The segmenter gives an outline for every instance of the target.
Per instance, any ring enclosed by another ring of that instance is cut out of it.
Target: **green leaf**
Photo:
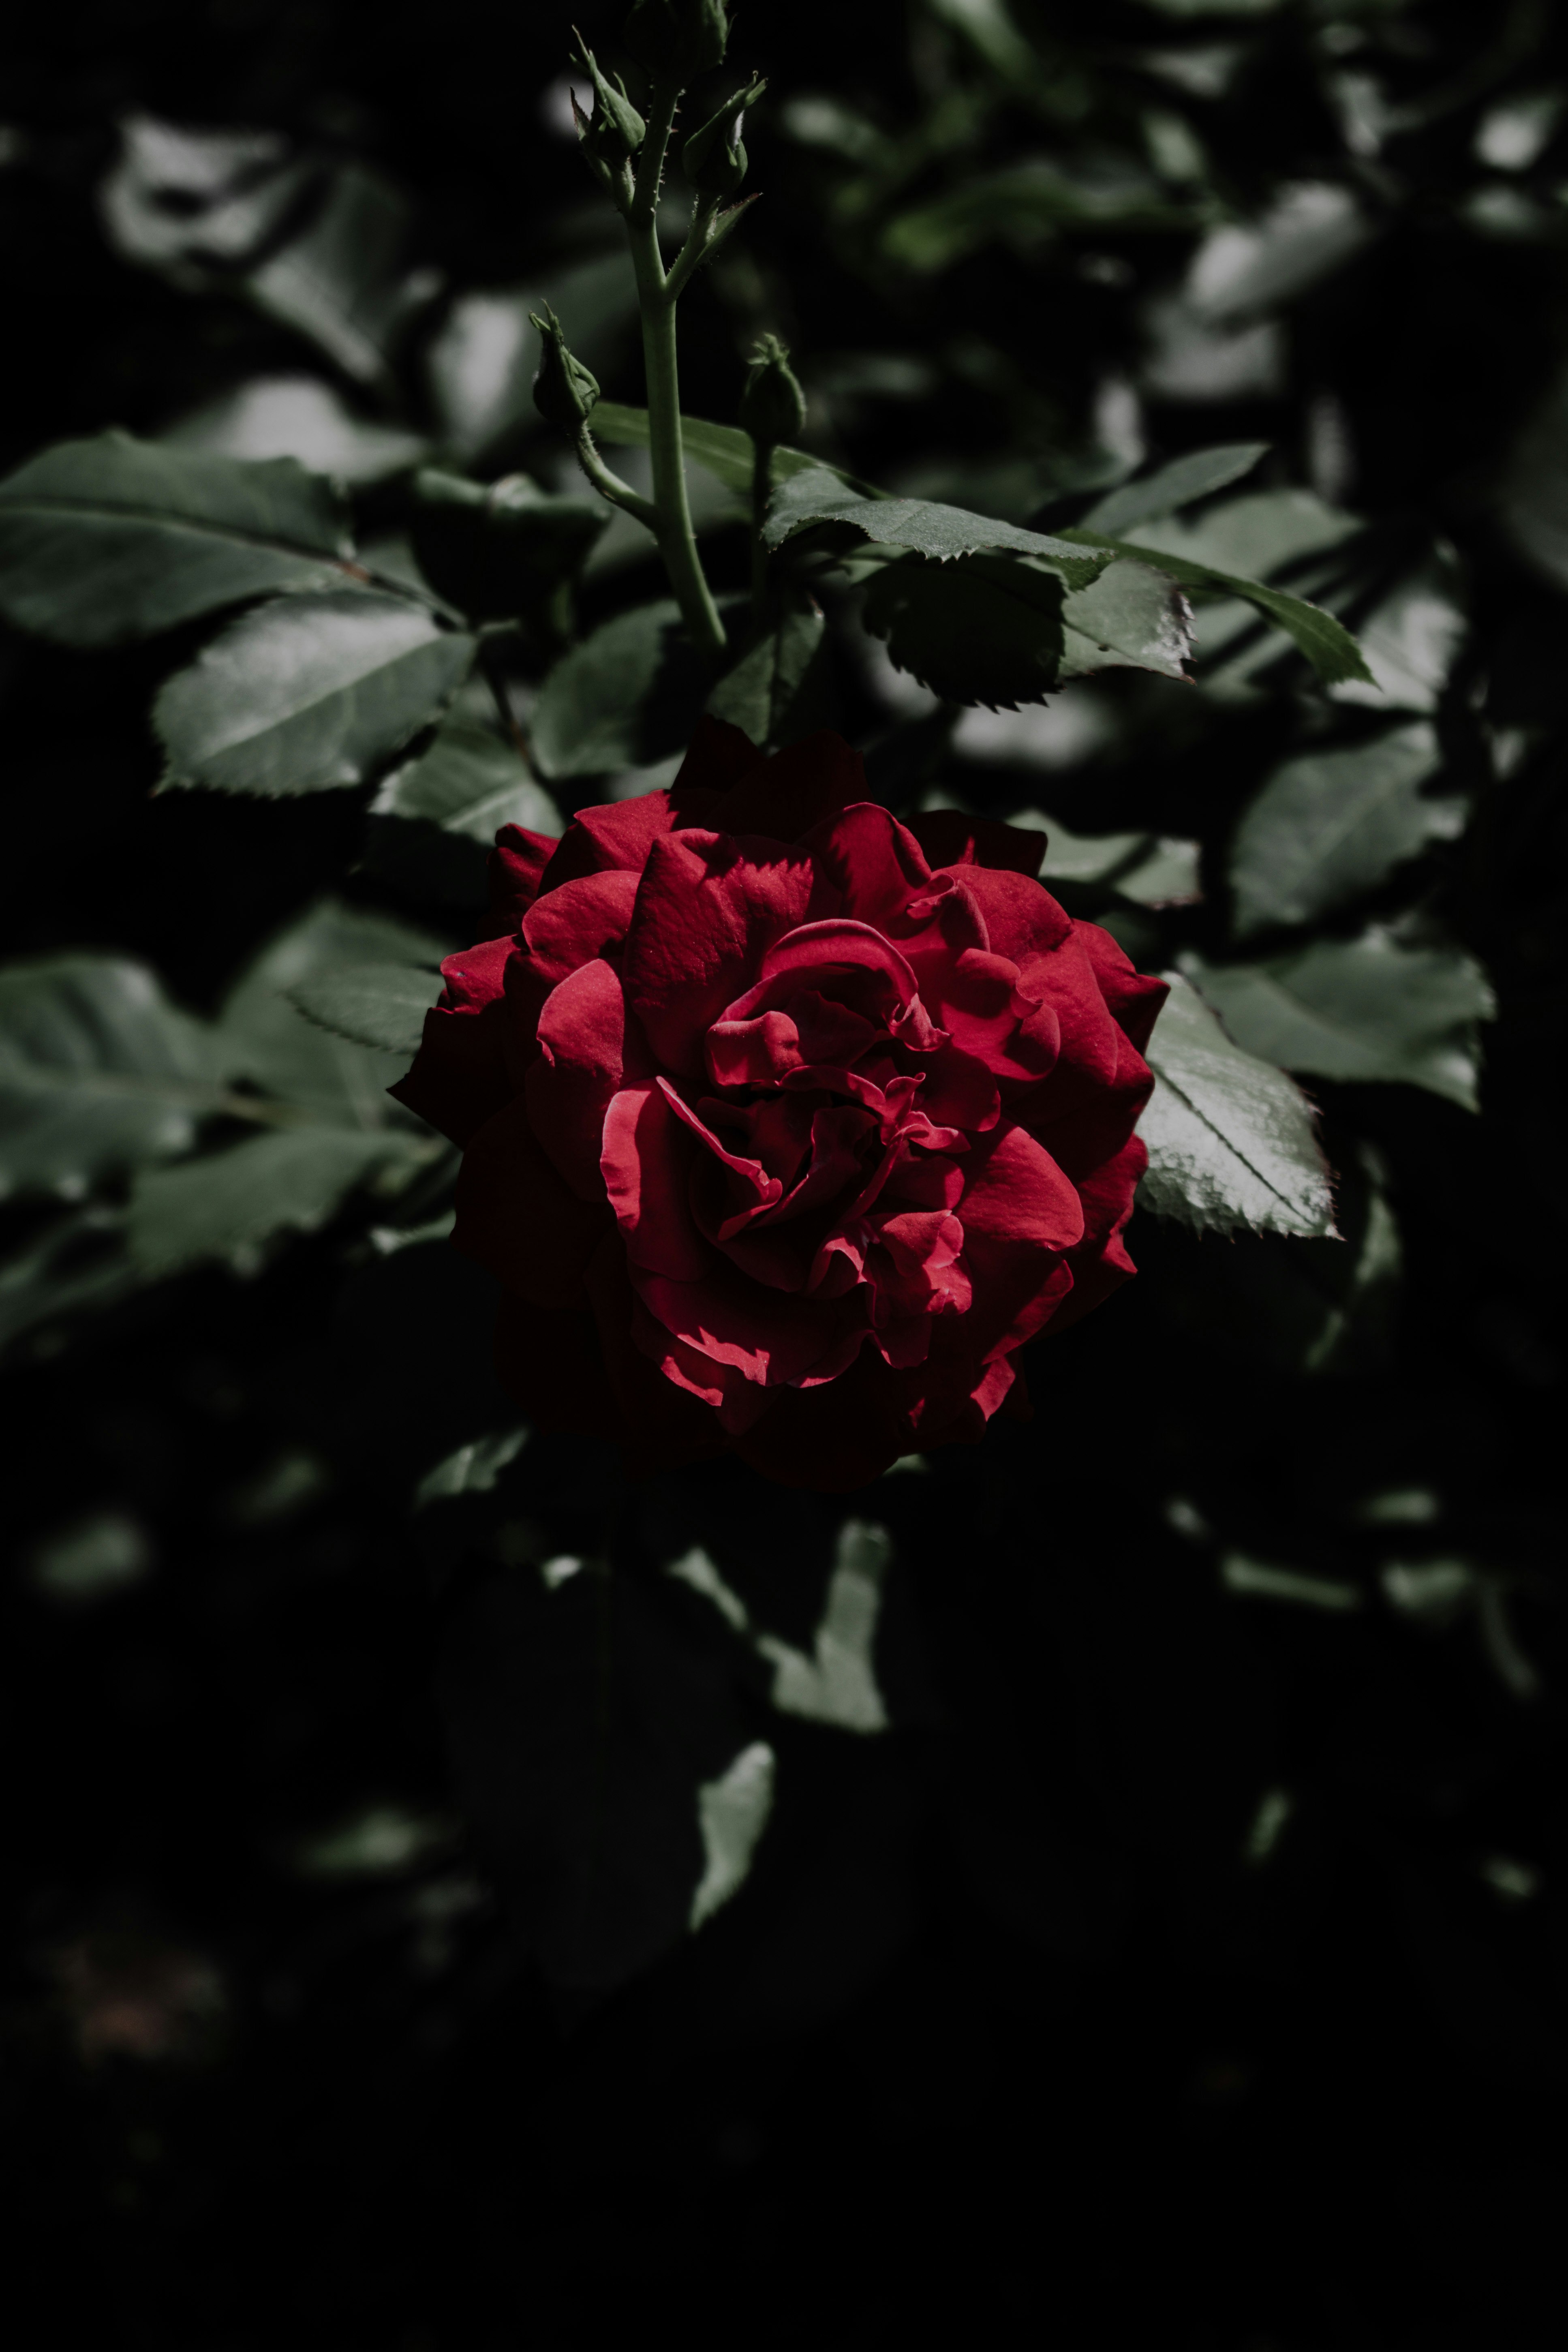
[[[1063,638],[1062,677],[1085,675],[1107,668],[1133,667],[1184,680],[1184,664],[1193,649],[1193,616],[1185,596],[1169,575],[1142,562],[1117,561],[1087,588],[1070,592],[1062,605]]]
[[[1342,266],[1377,233],[1377,225],[1351,189],[1328,181],[1294,182],[1280,188],[1267,210],[1254,224],[1226,223],[1212,229],[1194,257],[1187,278],[1187,296],[1201,315],[1221,323],[1277,308]]]
[[[1451,576],[1436,562],[1425,565],[1396,583],[1358,624],[1358,638],[1373,682],[1344,681],[1331,689],[1334,701],[1373,709],[1436,712],[1468,624],[1451,590]]]
[[[825,618],[817,610],[788,612],[715,686],[705,707],[712,716],[742,728],[757,745],[773,749],[796,740],[826,722],[821,710],[826,699],[827,657]]]
[[[1123,485],[1107,494],[1082,519],[1084,528],[1115,536],[1217,491],[1252,470],[1268,450],[1268,444],[1247,443],[1219,446],[1185,454],[1147,476]]]
[[[1042,700],[1058,680],[1062,654],[1062,584],[1056,573],[1011,557],[977,555],[940,565],[912,555],[883,565],[871,574],[862,613],[867,630],[886,639],[894,666],[911,674],[947,701],[1011,708]]]
[[[1326,685],[1354,678],[1375,684],[1352,635],[1331,614],[1304,600],[1251,580],[1154,549],[1116,541],[1095,532],[1070,530],[1065,536],[1118,555],[1152,562],[1184,586],[1222,590],[1252,604],[1292,638]]]
[[[222,1106],[225,1055],[213,1032],[170,1005],[155,976],[141,964],[115,956],[80,954],[17,964],[0,971],[0,1116],[5,1127],[0,1156],[0,1192],[47,1190],[78,1196],[98,1179],[189,1148],[199,1120]]]
[[[142,1277],[124,1249],[121,1211],[94,1203],[54,1223],[46,1233],[0,1262],[0,1354],[33,1332],[44,1333],[80,1309],[110,1307],[139,1287]]]
[[[426,751],[389,773],[372,804],[373,814],[427,824],[489,847],[500,826],[512,824],[555,837],[564,829],[564,821],[555,803],[529,772],[517,750],[492,729],[460,710],[443,720]]]
[[[1041,880],[1049,889],[1070,886],[1110,891],[1135,903],[1153,907],[1196,903],[1202,897],[1199,872],[1201,845],[1197,841],[1131,832],[1096,836],[1079,835],[1040,809],[1029,808],[1016,813],[1006,821],[1019,829],[1042,831],[1047,838]],[[940,805],[934,795],[924,805]]]
[[[1408,949],[1380,929],[1352,941],[1323,940],[1263,962],[1215,965],[1189,956],[1183,966],[1243,1047],[1283,1066],[1333,1079],[1407,1081],[1474,1110],[1477,1107],[1478,1022],[1493,1014],[1493,997],[1479,964],[1459,948]]]
[[[427,612],[397,597],[353,589],[331,594],[309,593],[276,600],[235,620],[188,667],[166,682],[154,705],[154,722],[167,756],[166,785],[198,785],[273,798],[357,784],[436,717],[467,676],[476,647],[471,635],[439,630]]]
[[[220,456],[250,463],[291,457],[313,471],[355,485],[379,481],[422,463],[430,446],[422,436],[395,426],[366,421],[354,415],[332,385],[302,374],[256,377],[180,419],[159,436],[163,447]]]
[[[1140,545],[1160,561],[1172,557],[1251,580],[1271,580],[1280,570],[1315,557],[1324,557],[1355,537],[1364,528],[1354,516],[1327,504],[1313,492],[1295,488],[1247,492],[1211,507],[1196,518],[1172,515],[1150,520],[1139,532]]]
[[[327,969],[295,985],[289,992],[291,1002],[317,1025],[358,1044],[412,1056],[421,1043],[425,1015],[441,993],[440,974],[403,963],[377,962]]]
[[[145,1274],[163,1276],[206,1259],[225,1260],[243,1271],[255,1267],[261,1244],[281,1231],[315,1231],[331,1216],[353,1189],[390,1163],[422,1157],[427,1148],[406,1130],[362,1131],[318,1125],[302,1125],[256,1138],[162,1171],[143,1171],[133,1183],[127,1229],[132,1257]]]
[[[1082,546],[951,506],[915,499],[868,497],[847,492],[838,477],[818,467],[788,478],[773,492],[763,536],[775,550],[797,531],[821,521],[849,524],[880,545],[900,547],[941,563],[984,551],[1008,550],[1046,562],[1068,588],[1086,589],[1106,568],[1106,559],[1085,555]]]
[[[882,248],[901,268],[928,274],[944,270],[995,236],[1021,250],[1030,251],[1062,228],[1123,228],[1179,226],[1194,217],[1188,207],[1173,203],[1146,173],[1116,161],[1101,172],[1085,168],[1069,173],[1045,158],[1030,158],[989,176],[967,180],[949,192],[894,217],[882,234]]]
[[[1441,765],[1436,733],[1422,722],[1398,729],[1361,745],[1300,755],[1276,768],[1241,819],[1233,847],[1230,876],[1235,895],[1237,932],[1243,938],[1274,924],[1303,923],[1381,883],[1397,864],[1418,854],[1433,838],[1452,838],[1463,829],[1467,808],[1458,798],[1428,799],[1419,789]]]
[[[94,647],[134,641],[231,604],[279,591],[342,587],[350,547],[342,507],[331,487],[286,457],[259,464],[136,440],[110,431],[93,439],[60,443],[29,461],[0,485],[0,611],[16,625],[68,645]]]
[[[1324,1160],[1317,1145],[1308,1103],[1285,1072],[1236,1045],[1192,985],[1174,973],[1165,975],[1172,992],[1157,1021],[1146,1056],[1156,1080],[1154,1092],[1140,1120],[1139,1131],[1149,1150],[1149,1167],[1138,1191],[1140,1204],[1200,1230],[1275,1232],[1308,1237],[1328,1236],[1334,1232],[1332,1202]]]
[[[408,199],[382,175],[356,163],[347,163],[325,181],[316,209],[300,230],[246,273],[243,289],[258,309],[312,340],[340,369],[358,382],[374,385],[389,382],[388,357],[410,315],[437,292],[440,278],[404,267],[412,218]]]
[[[565,823],[552,800],[528,771],[516,747],[460,709],[444,719],[426,751],[387,775],[371,805],[367,833],[367,865],[410,897],[476,905],[486,896],[486,856],[499,829],[509,824],[558,838]]]
[[[546,778],[601,773],[650,763],[686,741],[697,715],[708,677],[681,632],[679,610],[668,599],[621,614],[605,624],[562,658],[547,676],[534,709],[531,738],[533,757]]]
[[[369,1130],[409,1125],[408,1116],[384,1091],[406,1069],[407,1055],[354,1045],[302,1019],[289,993],[323,972],[355,964],[436,964],[451,945],[389,917],[367,913],[330,901],[320,902],[268,945],[242,976],[223,1007],[221,1028],[225,1051],[234,1066],[268,1091],[328,1124]]]
[[[682,415],[682,434],[686,456],[715,477],[725,488],[751,500],[755,447],[743,429]],[[594,409],[592,425],[595,437],[609,446],[648,447],[651,439],[647,410],[603,400]],[[823,473],[834,481],[872,496],[881,496],[819,457],[781,446],[773,450],[771,478],[776,485],[808,473]]]
[[[875,1648],[886,1578],[893,1558],[892,1539],[885,1527],[852,1517],[843,1523],[837,1544],[834,1570],[809,1654],[770,1633],[754,1636],[754,1648],[773,1665],[773,1703],[780,1711],[866,1736],[887,1729],[890,1717],[876,1675]]]

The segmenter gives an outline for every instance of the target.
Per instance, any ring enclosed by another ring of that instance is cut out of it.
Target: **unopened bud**
[[[700,192],[716,197],[732,194],[742,183],[747,168],[746,151],[741,137],[744,111],[763,95],[767,84],[756,79],[727,100],[709,120],[686,141],[681,156],[687,179]]]
[[[574,110],[580,134],[594,157],[613,165],[638,153],[647,133],[644,119],[630,101],[619,76],[613,84],[601,71],[595,56],[578,33],[578,60],[590,76],[596,99],[592,117],[585,117],[573,97]]]
[[[751,356],[747,379],[741,398],[738,421],[757,445],[795,444],[804,431],[807,406],[802,387],[788,363],[788,350],[774,334],[761,336]]]
[[[729,28],[724,0],[636,0],[621,35],[624,47],[636,62],[657,79],[675,79],[686,83],[724,61]]]
[[[542,337],[542,360],[533,385],[534,404],[542,417],[574,436],[585,424],[600,396],[599,384],[591,372],[568,351],[560,323],[547,304],[542,315],[531,313],[531,321]]]

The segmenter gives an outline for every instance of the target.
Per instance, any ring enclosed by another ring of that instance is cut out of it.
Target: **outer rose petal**
[[[579,811],[568,826],[552,859],[542,889],[546,897],[566,883],[597,873],[618,870],[639,874],[654,840],[670,832],[675,822],[668,792],[658,792]]]
[[[600,1163],[605,1115],[627,1075],[637,1079],[651,1076],[651,1063],[634,1021],[628,1039],[626,1013],[619,978],[607,962],[595,959],[567,976],[547,999],[538,1024],[541,1054],[529,1066],[523,1086],[535,1134],[562,1176],[583,1199],[603,1202],[605,1194]]]
[[[458,1248],[489,1268],[511,1293],[539,1307],[562,1310],[583,1304],[583,1276],[589,1257],[612,1226],[602,1204],[584,1202],[571,1192],[540,1149],[521,1098],[515,1099],[482,1128],[468,1145],[458,1181],[454,1243]]]
[[[908,825],[933,869],[975,865],[987,868],[1011,870],[1032,879],[1037,877],[1047,838],[1044,834],[991,819],[944,810],[915,815]]]
[[[863,760],[837,734],[820,730],[758,763],[730,789],[716,821],[726,832],[753,834],[786,843],[798,842],[823,819],[851,803],[868,798]]]
[[[1169,994],[1168,983],[1152,975],[1140,973],[1113,937],[1100,926],[1081,921],[1076,925],[1077,935],[1092,966],[1108,1009],[1140,1054],[1146,1050],[1154,1023]]]
[[[504,1055],[503,974],[513,950],[509,939],[485,941],[446,961],[441,968],[447,983],[441,1001],[426,1016],[420,1048],[408,1073],[387,1091],[460,1147],[509,1100],[512,1090]]]
[[[520,928],[522,917],[537,895],[545,867],[558,845],[554,839],[516,825],[501,827],[488,860],[490,922],[495,935],[510,935]]]
[[[698,1147],[655,1080],[626,1087],[611,1101],[602,1125],[601,1167],[605,1191],[633,1265],[682,1282],[700,1277],[712,1264],[713,1253],[693,1222],[689,1202],[690,1168]]]
[[[764,760],[764,754],[740,728],[704,714],[699,718],[689,749],[669,791],[679,811],[682,799],[694,791],[725,793]]]
[[[770,843],[693,831],[655,841],[638,890],[622,966],[627,996],[663,1068],[690,1077],[703,1076],[706,1031],[747,988],[772,942],[805,920],[812,896],[815,870],[805,856],[782,854]]]
[[[525,1414],[544,1428],[584,1434],[622,1435],[615,1397],[604,1366],[590,1312],[542,1309],[508,1292],[500,1299],[494,1342],[494,1364],[499,1379]]]
[[[637,877],[630,873],[616,870],[595,874],[552,889],[526,914],[521,925],[522,940],[532,968],[553,983],[590,961],[619,947],[626,936],[637,896]]]

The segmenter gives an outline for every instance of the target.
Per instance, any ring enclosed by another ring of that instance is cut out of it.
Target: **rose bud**
[[[788,363],[787,347],[773,334],[760,337],[749,360],[749,373],[740,398],[739,423],[757,445],[795,444],[805,428],[807,407],[803,389]]]
[[[709,121],[687,140],[681,154],[686,178],[702,194],[720,197],[732,194],[743,181],[747,168],[746,150],[740,137],[743,112],[763,94],[766,81],[755,78],[752,83],[728,99]]]
[[[542,1425],[618,1436],[640,1472],[727,1453],[781,1482],[841,1492],[876,1478],[903,1454],[980,1437],[997,1411],[1026,1412],[1022,1349],[1088,1311],[1133,1271],[1121,1238],[1148,1157],[1134,1129],[1153,1082],[1141,1054],[1166,992],[1096,925],[1073,919],[1036,879],[1045,836],[949,811],[900,822],[868,798],[859,755],[823,732],[764,759],[741,730],[705,719],[671,788],[577,813],[559,842],[509,825],[497,836],[489,935],[442,966],[447,986],[397,1097],[463,1149],[454,1241],[501,1286],[496,1365],[524,1412]]]
[[[594,160],[613,167],[638,153],[647,133],[644,119],[632,104],[618,76],[613,85],[602,72],[594,55],[579,35],[578,60],[592,79],[596,100],[592,116],[584,116],[574,94],[573,108],[581,140]]]
[[[534,404],[542,417],[574,436],[588,419],[601,394],[597,380],[567,349],[560,323],[547,303],[542,315],[531,313],[531,321],[542,339],[542,362],[533,385]]]

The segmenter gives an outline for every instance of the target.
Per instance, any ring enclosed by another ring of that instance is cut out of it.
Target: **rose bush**
[[[1165,993],[1100,928],[1070,919],[1037,881],[1041,835],[946,812],[901,823],[867,798],[859,756],[826,732],[765,760],[741,730],[706,719],[671,789],[579,813],[558,843],[509,826],[492,856],[495,935],[450,960],[415,1065],[395,1093],[463,1148],[455,1240],[503,1285],[497,1361],[525,1410],[546,1423],[619,1433],[642,1467],[731,1450],[772,1477],[832,1490],[864,1483],[908,1451],[977,1436],[1000,1405],[1023,1409],[1018,1352],[1028,1339],[1080,1316],[1132,1270],[1121,1238],[1145,1157],[1133,1128],[1152,1083],[1140,1053]]]

